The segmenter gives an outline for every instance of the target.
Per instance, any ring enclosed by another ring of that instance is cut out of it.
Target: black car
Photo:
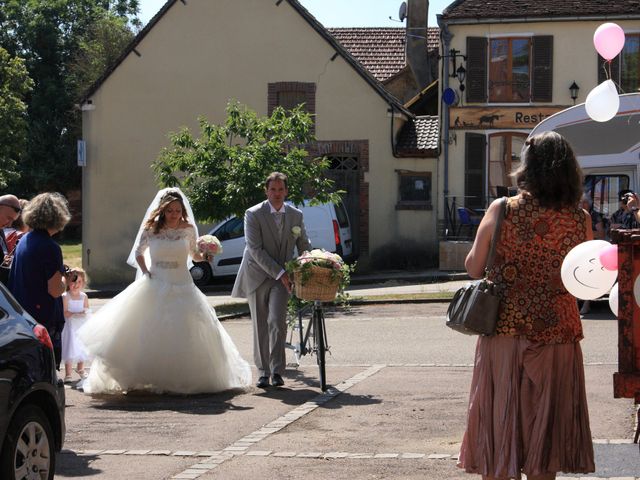
[[[60,451],[65,437],[65,395],[63,382],[57,378],[52,342],[45,327],[35,321],[18,303],[0,282],[0,480],[36,479],[41,480],[53,479],[55,471],[55,453]]]

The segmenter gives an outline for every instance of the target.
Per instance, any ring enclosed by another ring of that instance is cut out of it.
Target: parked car
[[[312,206],[307,199],[304,205],[300,208],[303,212],[305,228],[313,248],[321,248],[340,255],[347,261],[351,260],[353,256],[353,249],[350,222],[343,204],[328,203]],[[244,218],[236,217],[231,217],[217,225],[208,233],[215,236],[222,242],[223,253],[215,256],[210,262],[197,262],[191,269],[191,274],[196,285],[207,285],[213,277],[235,276],[238,272],[245,247],[244,226]]]
[[[7,480],[34,478],[45,480],[54,478],[56,453],[60,451],[65,438],[65,396],[63,380],[57,378],[52,342],[45,327],[35,321],[18,303],[4,285],[0,284],[0,479]]]

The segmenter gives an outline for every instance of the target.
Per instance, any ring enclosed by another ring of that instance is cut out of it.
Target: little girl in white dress
[[[61,356],[65,369],[65,383],[72,381],[72,363],[77,363],[76,371],[83,380],[87,375],[84,369],[84,362],[89,360],[90,357],[77,333],[80,327],[84,325],[90,313],[89,302],[86,293],[82,291],[86,285],[86,273],[80,268],[72,269],[67,287],[67,291],[63,294],[63,304],[65,320],[65,325],[62,334],[62,352]]]

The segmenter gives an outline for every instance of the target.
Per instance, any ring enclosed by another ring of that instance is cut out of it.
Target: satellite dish
[[[404,21],[407,16],[407,4],[406,2],[402,2],[399,8],[399,19],[400,21]]]

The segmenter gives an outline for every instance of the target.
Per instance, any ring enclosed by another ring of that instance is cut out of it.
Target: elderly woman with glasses
[[[21,305],[40,323],[46,327],[53,342],[57,369],[59,369],[61,349],[61,333],[65,322],[63,313],[62,296],[66,288],[65,277],[61,248],[51,237],[64,229],[71,217],[66,199],[60,193],[43,193],[32,199],[22,213],[23,222],[32,230],[19,241],[14,255],[9,282],[9,288]]]

